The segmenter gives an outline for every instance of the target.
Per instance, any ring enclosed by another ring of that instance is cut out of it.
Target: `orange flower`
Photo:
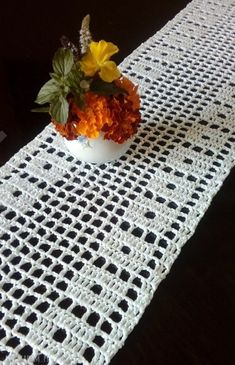
[[[120,95],[107,96],[103,96],[88,92],[85,95],[85,108],[79,108],[71,97],[69,101],[69,117],[67,123],[63,125],[58,123],[54,119],[52,121],[57,131],[63,136],[70,140],[76,139],[77,137],[82,135],[88,138],[97,138],[102,130],[104,133],[104,138],[120,143],[124,142],[136,133],[141,117],[139,109],[140,105],[140,100],[137,91],[137,87],[131,81],[124,77],[123,77],[115,81],[116,85],[127,90],[129,95],[118,94]]]
[[[128,93],[127,99],[131,101],[133,106],[133,109],[136,110],[140,108],[140,98],[137,92],[138,86],[133,84],[129,79],[123,76],[124,77],[122,77],[115,81],[115,84],[119,87],[124,88]]]
[[[71,104],[71,115],[75,117],[75,129],[78,136],[81,135],[85,136],[89,138],[97,138],[102,128],[105,124],[109,125],[113,122],[110,117],[110,112],[108,106],[107,99],[103,96],[98,95],[88,92],[85,97],[85,109],[80,109],[73,101]]]
[[[119,95],[112,97],[109,101],[109,105],[111,116],[113,123],[110,125],[106,125],[101,129],[105,133],[104,138],[106,139],[110,139],[120,144],[124,142],[135,134],[141,118],[139,110],[134,110],[132,102],[128,98],[127,96]]]
[[[73,140],[77,138],[76,127],[77,122],[66,121],[68,122],[66,124],[62,124],[57,122],[53,119],[52,118],[52,123],[53,123],[56,130],[64,137],[69,140]]]

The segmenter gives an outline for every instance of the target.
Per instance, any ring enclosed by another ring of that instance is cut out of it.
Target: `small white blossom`
[[[81,53],[84,54],[87,52],[89,45],[92,39],[92,38],[89,27],[90,25],[90,15],[88,14],[83,18],[80,31],[80,43]]]

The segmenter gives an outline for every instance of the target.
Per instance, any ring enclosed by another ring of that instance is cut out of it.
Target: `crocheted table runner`
[[[107,364],[124,342],[130,332],[137,323],[159,284],[169,271],[181,248],[193,233],[196,227],[235,161],[235,142],[233,77],[234,37],[234,1],[224,0],[210,1],[196,0],[191,3],[160,31],[134,51],[122,64],[122,70],[140,85],[143,121],[136,138],[127,154],[117,162],[99,166],[82,163],[70,155],[59,136],[49,126],[30,143],[22,149],[1,168],[0,196],[1,286],[1,358],[5,364],[32,364],[35,359],[44,364]]]

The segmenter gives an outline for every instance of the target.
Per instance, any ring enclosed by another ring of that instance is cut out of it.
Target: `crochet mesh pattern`
[[[181,248],[194,232],[196,227],[235,161],[234,90],[234,1],[224,0],[212,1],[194,0],[160,31],[135,50],[121,65],[123,72],[139,85],[142,101],[142,124],[130,150],[116,162],[97,166],[80,162],[70,155],[64,145],[61,137],[49,126],[31,142],[10,159],[0,170],[0,214],[1,300],[0,318],[1,358],[5,364],[31,364],[36,360],[45,364],[73,365],[90,364],[108,364],[139,320],[159,284],[169,271]]]

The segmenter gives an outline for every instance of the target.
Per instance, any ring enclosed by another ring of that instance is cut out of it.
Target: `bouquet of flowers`
[[[50,75],[51,79],[43,85],[38,94],[35,102],[41,105],[46,104],[47,106],[32,110],[37,111],[49,112],[53,124],[56,130],[64,137],[68,140],[73,140],[81,138],[93,139],[99,137],[101,132],[104,139],[111,140],[117,143],[121,144],[131,137],[136,133],[140,120],[140,101],[136,86],[126,77],[122,75],[114,61],[109,59],[119,51],[118,47],[112,43],[101,40],[97,42],[93,40],[89,28],[90,20],[90,16],[88,15],[83,19],[80,31],[79,43],[78,47],[65,36],[61,38],[62,47],[57,50],[52,60],[53,71]]]

